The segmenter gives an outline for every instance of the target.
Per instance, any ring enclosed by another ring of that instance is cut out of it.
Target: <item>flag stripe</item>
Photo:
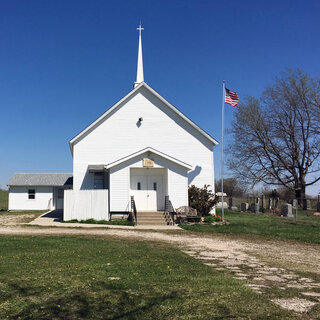
[[[225,103],[229,104],[235,107],[236,106],[237,106],[239,99],[239,98],[236,92],[233,92],[227,89],[225,89]]]

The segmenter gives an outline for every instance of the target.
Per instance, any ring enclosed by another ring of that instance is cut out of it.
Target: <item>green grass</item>
[[[0,210],[7,210],[8,208],[8,191],[6,190],[0,190]]]
[[[117,225],[130,226],[134,226],[134,223],[130,221],[126,220],[117,220],[113,221],[103,220],[97,220],[93,219],[81,220],[73,219],[71,220],[63,221],[63,223],[79,223],[92,224],[96,224],[113,225]]]
[[[182,228],[186,230],[196,232],[213,233],[242,235],[250,235],[265,236],[275,238],[291,239],[304,242],[320,244],[320,217],[314,216],[307,216],[312,212],[299,211],[297,225],[294,218],[287,218],[274,216],[260,215],[249,213],[241,213],[225,210],[225,220],[231,223],[230,224],[222,225],[197,224],[193,225],[181,225]],[[216,213],[221,216],[221,210]]]
[[[122,241],[80,237],[4,237],[0,238],[0,319],[152,319],[300,319],[297,315],[281,309],[262,296],[245,287],[242,282],[202,264],[199,260],[194,259],[176,249],[163,244],[139,242]],[[119,277],[121,280],[110,280],[109,277]]]

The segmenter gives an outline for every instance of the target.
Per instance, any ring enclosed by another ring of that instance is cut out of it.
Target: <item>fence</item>
[[[80,220],[84,220],[92,218],[98,220],[109,220],[108,201],[108,190],[102,189],[104,190],[64,190],[64,209],[63,218],[65,221],[75,219]]]

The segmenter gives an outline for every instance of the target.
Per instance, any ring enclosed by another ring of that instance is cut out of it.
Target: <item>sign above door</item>
[[[154,167],[154,161],[150,159],[146,158],[144,158],[143,161],[143,167]]]

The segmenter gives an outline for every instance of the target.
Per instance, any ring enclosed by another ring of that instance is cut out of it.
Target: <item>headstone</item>
[[[292,210],[292,205],[288,203],[284,204],[283,204],[281,208],[281,215],[285,217],[293,217]]]
[[[249,206],[249,204],[247,203],[241,203],[240,210],[242,212],[246,212],[248,210]]]
[[[238,209],[234,204],[234,198],[230,197],[229,200],[229,208],[228,206],[229,210],[237,211]]]
[[[318,201],[317,204],[317,212],[320,212],[320,201]]]
[[[217,204],[214,206],[217,208],[222,208],[222,207],[226,209],[228,209],[228,203],[226,202],[227,198],[227,194],[226,193],[218,192],[217,191],[216,196],[219,198]],[[224,198],[223,200],[223,204],[222,201],[222,194]]]
[[[305,210],[310,210],[312,209],[311,204],[311,203],[310,199],[303,199],[303,208],[307,209]]]
[[[292,202],[292,207],[295,208],[297,208],[295,207],[299,204],[298,203],[297,199],[293,199]]]
[[[312,208],[311,204],[311,200],[307,199],[307,210],[311,210]]]
[[[266,203],[267,205],[266,201],[266,197],[263,195],[261,199],[261,206],[264,210],[266,207]]]
[[[253,213],[259,213],[259,203],[252,203],[250,207],[250,211]]]

